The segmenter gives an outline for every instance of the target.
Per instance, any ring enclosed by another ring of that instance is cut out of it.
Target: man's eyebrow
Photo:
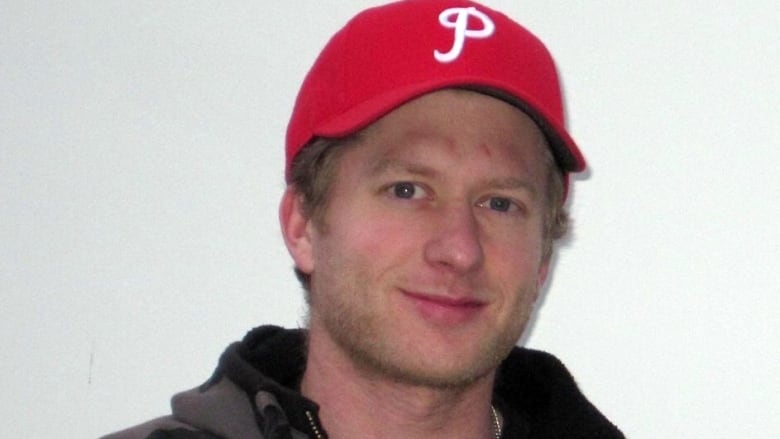
[[[382,158],[375,163],[369,169],[370,175],[380,175],[387,172],[395,172],[426,177],[436,177],[439,173],[431,167],[422,164],[410,162],[405,160],[393,158]],[[525,179],[517,177],[498,177],[486,179],[481,185],[486,188],[505,190],[522,190],[528,192],[533,196],[537,196],[538,189],[532,183]]]
[[[535,195],[537,191],[535,186],[526,180],[520,178],[510,177],[505,178],[497,178],[489,179],[485,184],[486,186],[495,188],[500,189],[508,189],[506,190],[518,189],[525,190]]]
[[[434,177],[437,173],[433,168],[421,164],[393,158],[382,158],[372,165],[369,170],[371,175],[377,175],[391,171],[400,172],[408,174],[417,175],[428,177]]]

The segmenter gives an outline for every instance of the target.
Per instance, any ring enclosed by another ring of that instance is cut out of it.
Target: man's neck
[[[301,385],[302,393],[320,405],[320,420],[330,437],[341,439],[360,438],[423,438],[427,439],[446,438],[495,438],[495,429],[491,411],[491,403],[494,374],[490,374],[469,385],[458,388],[435,388],[405,383],[356,364],[326,336],[320,337],[316,334],[310,334],[314,339],[310,341],[306,368]]]

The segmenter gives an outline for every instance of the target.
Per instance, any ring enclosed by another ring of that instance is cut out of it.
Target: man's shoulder
[[[554,355],[544,351],[521,347],[515,347],[510,354],[502,363],[499,369],[499,375],[509,379],[513,385],[541,385],[546,387],[556,383],[567,383],[575,381],[562,361]]]
[[[496,383],[496,391],[506,402],[525,417],[539,437],[573,437],[623,438],[622,434],[582,393],[573,377],[561,360],[549,353],[520,347],[514,349],[500,367]]]
[[[132,427],[103,436],[101,439],[222,439],[210,433],[198,430],[193,427],[179,421],[169,415],[154,419]]]

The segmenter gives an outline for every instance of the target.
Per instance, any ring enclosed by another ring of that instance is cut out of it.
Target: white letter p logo
[[[446,28],[454,29],[455,36],[453,45],[449,52],[443,53],[438,50],[434,50],[434,56],[436,60],[442,63],[446,63],[451,62],[458,58],[462,52],[466,38],[486,38],[491,36],[495,29],[495,25],[491,19],[485,14],[474,7],[466,8],[451,8],[444,11],[439,15],[439,23]],[[468,29],[469,16],[473,16],[479,19],[483,25],[483,29]]]

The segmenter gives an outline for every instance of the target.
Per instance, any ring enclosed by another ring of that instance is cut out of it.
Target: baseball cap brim
[[[547,139],[559,167],[566,172],[579,172],[585,169],[586,162],[578,147],[566,130],[531,102],[529,96],[522,96],[522,92],[515,90],[508,84],[501,84],[486,78],[464,76],[462,77],[440,78],[391,90],[366,100],[344,112],[325,120],[312,130],[312,137],[337,138],[349,136],[366,127],[400,106],[420,96],[439,90],[450,88],[470,89],[503,100],[525,112],[539,127]]]

